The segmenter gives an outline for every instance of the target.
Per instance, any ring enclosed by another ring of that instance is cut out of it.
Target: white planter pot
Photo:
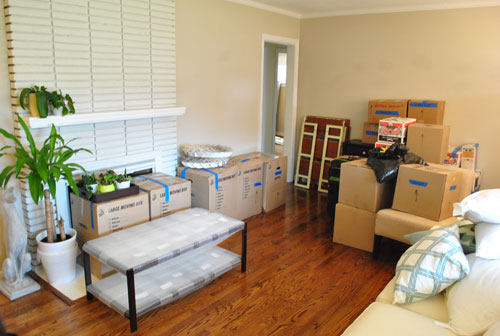
[[[116,189],[125,189],[130,187],[130,179],[129,181],[119,182],[115,182]]]
[[[52,106],[50,106],[50,109],[51,115],[58,116],[62,116],[63,114],[63,109],[62,107],[56,108],[55,108]]]
[[[96,193],[97,191],[98,185],[97,183],[95,184],[91,184],[90,186],[92,193]]]
[[[53,285],[61,284],[69,282],[74,279],[76,272],[76,258],[79,252],[76,240],[77,233],[74,229],[66,228],[66,234],[68,238],[65,241],[53,243],[42,242],[43,239],[47,237],[47,232],[46,230],[38,234],[36,237],[38,248],[38,257],[41,261],[47,276],[49,283]]]

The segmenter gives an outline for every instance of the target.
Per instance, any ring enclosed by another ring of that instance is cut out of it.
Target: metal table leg
[[[88,301],[92,300],[93,299],[93,295],[89,292],[88,293],[87,287],[92,284],[91,273],[89,254],[82,250],[83,254],[84,272],[85,276],[86,296]]]
[[[242,231],[242,243],[241,262],[241,273],[245,273],[246,271],[247,250],[247,224],[245,221],[244,228]]]
[[[130,326],[131,332],[135,332],[137,329],[137,319],[136,306],[135,289],[134,276],[134,272],[132,269],[128,269],[126,273],[127,279],[128,296],[129,308],[129,315],[128,317],[130,321]]]

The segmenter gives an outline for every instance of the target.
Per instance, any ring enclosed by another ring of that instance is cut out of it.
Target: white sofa
[[[346,329],[342,335],[347,336],[399,336],[403,335],[408,336],[421,336],[425,335],[448,336],[457,336],[452,331],[439,325],[439,322],[448,322],[448,312],[443,293],[430,297],[430,298],[407,305],[393,305],[394,277],[379,294],[374,303],[370,304],[356,320]]]

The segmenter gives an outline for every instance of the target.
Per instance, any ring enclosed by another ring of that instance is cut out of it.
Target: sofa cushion
[[[396,269],[394,299],[393,303],[408,304],[437,294],[446,288],[467,275],[469,271],[469,265],[467,259],[463,253],[458,237],[458,228],[456,224],[452,226],[434,230],[431,231],[412,246],[403,254],[397,264]]]
[[[445,300],[442,293],[410,304],[404,305],[400,305],[399,307],[421,314],[430,318],[436,320],[443,322],[448,322],[448,312]],[[376,299],[377,302],[392,304],[394,297],[394,290],[395,278],[392,278],[391,280],[382,291],[381,291]]]
[[[449,326],[457,333],[463,335],[478,335],[484,332],[495,323],[500,320],[500,260],[489,260],[476,257],[474,253],[467,256],[469,260],[471,268],[469,275],[446,290],[445,297],[447,301],[447,305],[450,319]]]
[[[434,320],[419,314],[399,307],[394,305],[377,302],[374,302],[346,329],[342,335],[347,336],[398,336],[402,335],[409,336],[420,336],[424,335],[443,336],[456,336],[453,332],[434,323]]]
[[[405,235],[419,231],[423,231],[431,229],[434,226],[443,226],[455,223],[460,220],[454,216],[439,222],[417,216],[392,209],[384,209],[377,212],[375,227],[375,234],[409,244],[411,243],[405,237]]]
[[[495,224],[482,222],[477,224],[476,225],[476,241],[477,245],[476,252],[476,257],[480,257],[486,259],[500,259],[500,224]]]
[[[500,204],[500,189],[491,189],[487,190],[483,190],[475,193],[467,197],[459,203],[455,203],[453,213],[454,216],[463,216],[469,219],[475,223],[484,222],[500,224],[500,213],[497,208],[498,204]]]

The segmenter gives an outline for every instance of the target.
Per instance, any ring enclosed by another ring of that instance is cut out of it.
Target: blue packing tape
[[[91,225],[91,230],[94,230],[94,202],[91,201],[90,204],[90,209]]]
[[[449,187],[451,188],[448,190],[452,191],[457,189],[457,185],[453,185]]]
[[[142,176],[137,176],[137,178],[140,178],[151,181],[160,185],[164,187],[165,191],[165,202],[169,202],[169,186],[159,181],[148,177]]]
[[[412,186],[413,185],[424,187],[427,187],[428,183],[428,182],[421,181],[410,179],[409,178],[409,182]]]
[[[386,115],[395,116],[399,116],[399,112],[397,111],[378,110],[376,110],[375,113],[375,115]]]
[[[181,173],[181,178],[184,179],[185,179],[186,173],[187,170],[191,168],[187,167],[186,168],[185,167]]]
[[[254,187],[257,187],[262,185],[262,183],[260,182],[256,182],[258,183],[254,183]]]
[[[219,190],[219,179],[218,174],[210,170],[203,168],[201,170],[208,172],[214,175],[215,177],[215,184],[216,190]]]
[[[252,160],[249,158],[245,159],[240,161],[242,163]]]
[[[426,100],[425,100],[420,103],[418,102],[412,102],[408,105],[411,107],[419,107],[432,108],[436,108],[438,107],[438,103],[430,103]]]
[[[366,133],[364,134],[374,136],[378,136],[378,132],[376,131],[370,131],[368,130],[364,132]]]
[[[275,176],[281,175],[282,174],[282,170],[278,170],[280,171],[275,172]]]

